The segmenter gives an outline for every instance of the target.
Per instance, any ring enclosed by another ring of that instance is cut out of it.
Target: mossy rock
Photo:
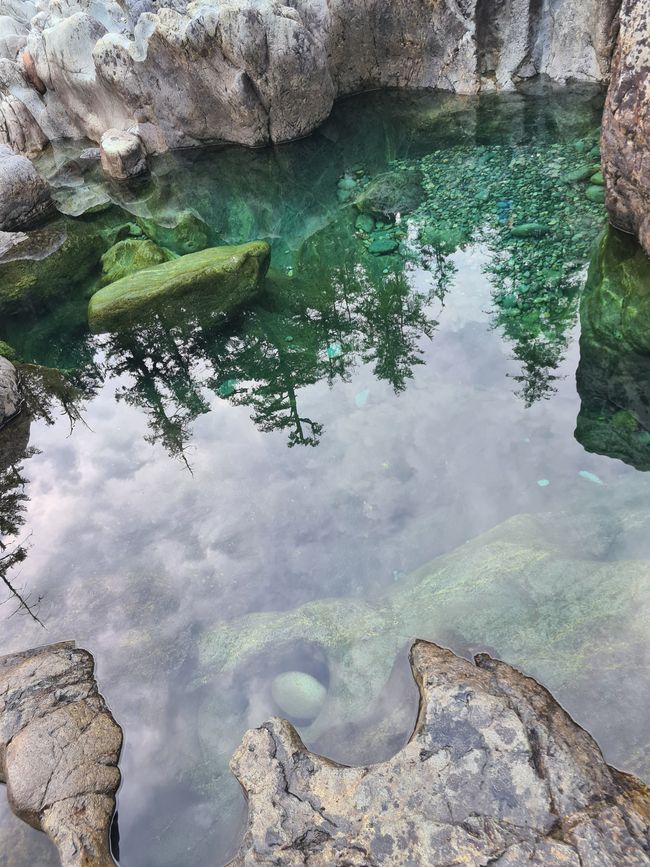
[[[375,217],[386,217],[392,219],[398,214],[408,214],[415,210],[421,203],[424,197],[421,172],[416,169],[407,168],[388,172],[381,174],[372,180],[355,203],[356,207],[362,212]]]
[[[150,240],[128,238],[119,242],[109,249],[101,258],[102,268],[102,275],[99,286],[104,287],[140,270],[170,261],[176,257],[172,252],[160,247]]]
[[[27,233],[22,240],[17,235],[17,242],[0,259],[0,313],[8,315],[32,312],[51,306],[63,298],[69,298],[77,287],[83,286],[99,268],[101,257],[114,241],[117,228],[106,222],[91,222],[72,220],[61,220],[47,227]]]
[[[141,270],[103,288],[93,295],[89,304],[89,325],[96,332],[127,326],[147,311],[158,309],[167,302],[189,299],[202,304],[209,303],[214,313],[227,313],[248,300],[256,293],[269,265],[271,250],[266,241],[257,241],[242,245],[211,248]]]
[[[17,361],[17,353],[15,349],[4,341],[0,340],[0,357],[3,357],[12,362]]]
[[[205,249],[212,243],[210,227],[198,214],[191,210],[184,210],[174,215],[172,225],[166,226],[155,220],[136,216],[136,221],[147,237],[160,246],[164,247],[180,255],[184,255]]]
[[[586,196],[589,201],[599,204],[604,204],[605,200],[605,194],[604,187],[595,184],[591,184],[587,189],[585,193]]]

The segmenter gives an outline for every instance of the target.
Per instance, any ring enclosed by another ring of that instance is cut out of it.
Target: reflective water
[[[541,678],[598,739],[611,761],[646,776],[648,586],[650,491],[646,475],[614,459],[585,452],[573,436],[580,404],[574,379],[579,360],[578,305],[590,249],[605,216],[565,174],[594,160],[601,101],[591,92],[471,99],[447,96],[374,94],[340,103],[329,123],[307,140],[264,152],[230,148],[168,156],[157,163],[151,183],[120,196],[120,211],[100,219],[139,221],[147,233],[182,252],[207,244],[267,237],[273,242],[272,269],[260,298],[226,323],[194,309],[154,317],[120,334],[90,336],[84,317],[90,279],[49,315],[3,322],[0,332],[26,362],[65,369],[67,380],[35,367],[24,369],[33,417],[3,433],[2,532],[17,561],[6,574],[38,621],[13,596],[5,604],[0,653],[70,637],[96,654],[99,683],[126,735],[119,809],[120,864],[198,866],[224,863],[237,846],[245,808],[226,761],[244,729],[277,712],[268,684],[282,670],[307,670],[329,688],[321,721],[297,721],[309,744],[343,761],[372,761],[392,752],[408,734],[416,708],[403,652],[413,631],[468,654],[485,647]],[[400,190],[407,210],[361,225],[352,204],[385,171],[417,174],[416,192]],[[55,864],[48,843],[13,819],[0,798],[0,864],[15,867]],[[340,655],[366,681],[385,668],[363,712],[336,692]],[[529,512],[538,532],[503,522]],[[389,255],[373,255],[369,247],[388,241]],[[511,227],[542,224],[519,239]],[[291,609],[329,599],[305,615]],[[434,589],[423,604],[422,574]],[[460,546],[496,526],[493,537]]]

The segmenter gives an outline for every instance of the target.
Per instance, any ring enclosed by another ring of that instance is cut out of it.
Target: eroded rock
[[[650,4],[637,0],[623,0],[620,13],[620,32],[612,70],[612,76],[603,119],[602,144],[603,172],[606,189],[606,203],[612,223],[622,230],[636,234],[645,250],[650,256]]]
[[[482,653],[471,662],[435,645],[419,640],[411,650],[412,672],[420,691],[420,708],[415,730],[408,744],[390,760],[370,767],[343,767],[308,751],[291,724],[277,718],[246,734],[230,765],[249,798],[248,826],[240,852],[229,867],[257,864],[320,867],[342,864],[368,867],[437,864],[502,865],[642,865],[650,863],[650,791],[639,781],[608,766],[594,740],[574,722],[541,685],[504,663]]]
[[[53,209],[49,185],[26,157],[15,153],[6,145],[0,144],[0,231],[11,231],[32,225],[43,219]]]
[[[0,780],[6,783],[10,807],[18,817],[48,835],[56,845],[63,867],[113,867],[114,862],[110,853],[109,834],[120,776],[117,765],[122,745],[122,733],[98,691],[94,675],[94,660],[87,651],[75,648],[74,642],[67,642],[0,658]]]
[[[143,174],[147,171],[146,152],[140,137],[130,132],[111,129],[102,136],[100,147],[100,158],[103,171],[110,177],[116,180],[127,180]]]

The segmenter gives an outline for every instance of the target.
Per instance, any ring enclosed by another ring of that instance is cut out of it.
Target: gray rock
[[[7,359],[0,355],[0,428],[13,418],[20,410],[22,402],[18,385],[18,379],[16,370],[13,364]]]
[[[606,204],[612,224],[625,231],[636,234],[645,250],[650,256],[650,4],[635,0],[623,0],[620,15],[620,33],[612,70],[612,78],[603,118],[602,141],[603,174],[606,188]]]
[[[10,231],[32,225],[43,219],[53,209],[49,185],[26,157],[16,154],[6,145],[0,144],[0,231]]]
[[[110,177],[117,180],[126,180],[144,174],[147,170],[146,152],[139,136],[129,132],[112,129],[104,134],[101,139],[100,150],[101,165],[104,172]]]
[[[109,834],[120,776],[117,766],[122,744],[122,733],[98,691],[94,675],[94,660],[87,651],[75,648],[73,641],[0,658],[0,781],[6,782],[10,806],[18,817],[48,835],[56,845],[63,867],[113,867],[114,863],[110,853]]]
[[[512,90],[520,79],[543,74],[554,80],[605,81],[609,73],[611,22],[620,0],[557,0],[553,3],[439,0],[432,9],[431,0],[298,0],[290,5],[268,0],[101,0],[40,3],[38,15],[28,16],[17,2],[3,4],[4,14],[19,23],[3,25],[6,33],[16,31],[31,62],[30,70],[8,58],[5,76],[21,74],[24,85],[0,88],[0,128],[6,127],[5,139],[21,149],[20,140],[67,138],[100,140],[107,128],[130,129],[140,136],[148,152],[224,140],[250,145],[294,139],[310,132],[328,116],[335,97],[376,87],[434,87],[468,94],[484,89]]]
[[[411,651],[411,667],[420,692],[420,707],[415,731],[407,745],[390,760],[370,767],[343,767],[308,751],[291,725],[277,718],[246,734],[230,765],[249,798],[248,825],[242,848],[230,866],[265,865],[329,867],[335,863],[363,867],[459,864],[530,865],[647,865],[650,834],[650,791],[638,780],[607,766],[595,741],[570,718],[543,687],[506,664],[481,653],[472,663],[433,644],[417,641]]]

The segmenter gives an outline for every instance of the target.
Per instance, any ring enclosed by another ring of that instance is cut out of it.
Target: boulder
[[[17,373],[15,367],[7,358],[0,356],[0,429],[20,411],[22,400],[19,389]]]
[[[372,216],[393,219],[399,214],[408,214],[417,208],[421,204],[424,197],[421,173],[414,169],[389,171],[381,174],[371,181],[355,203],[356,207],[362,212]]]
[[[0,144],[0,231],[10,231],[30,226],[42,220],[53,209],[48,182],[37,171],[27,157],[15,154],[9,146]]]
[[[158,265],[176,258],[171,252],[146,239],[127,238],[119,242],[109,249],[102,257],[102,276],[99,283],[102,287],[118,281],[141,270]]]
[[[122,181],[137,177],[145,173],[147,169],[146,151],[139,136],[129,132],[111,129],[102,136],[100,146],[100,158],[103,171],[111,178]]]
[[[177,258],[159,265],[145,268],[99,290],[91,299],[89,305],[89,324],[95,332],[126,324],[144,312],[158,308],[166,302],[182,299],[191,300],[195,303],[208,303],[215,312],[227,313],[253,296],[258,290],[261,281],[267,271],[270,259],[270,245],[262,240],[237,246],[215,247]]]
[[[620,12],[620,31],[612,69],[612,77],[604,112],[601,145],[607,209],[613,225],[627,232],[636,234],[645,250],[650,256],[650,5],[636,0],[623,0]]]
[[[63,867],[113,867],[114,862],[110,852],[109,835],[120,777],[117,765],[122,747],[122,733],[98,691],[91,654],[75,647],[74,642],[66,642],[0,658],[0,780],[6,783],[10,807],[19,818],[48,835],[56,846]]]
[[[647,864],[650,833],[650,791],[640,781],[608,766],[593,738],[578,726],[541,685],[503,662],[481,653],[471,662],[433,644],[417,640],[410,652],[411,669],[421,695],[417,722],[410,740],[392,759],[367,767],[345,767],[308,751],[291,724],[277,718],[246,734],[230,765],[248,797],[248,822],[243,845],[229,867],[244,867],[249,864],[324,867],[339,863],[364,867],[453,864],[543,865]]]

